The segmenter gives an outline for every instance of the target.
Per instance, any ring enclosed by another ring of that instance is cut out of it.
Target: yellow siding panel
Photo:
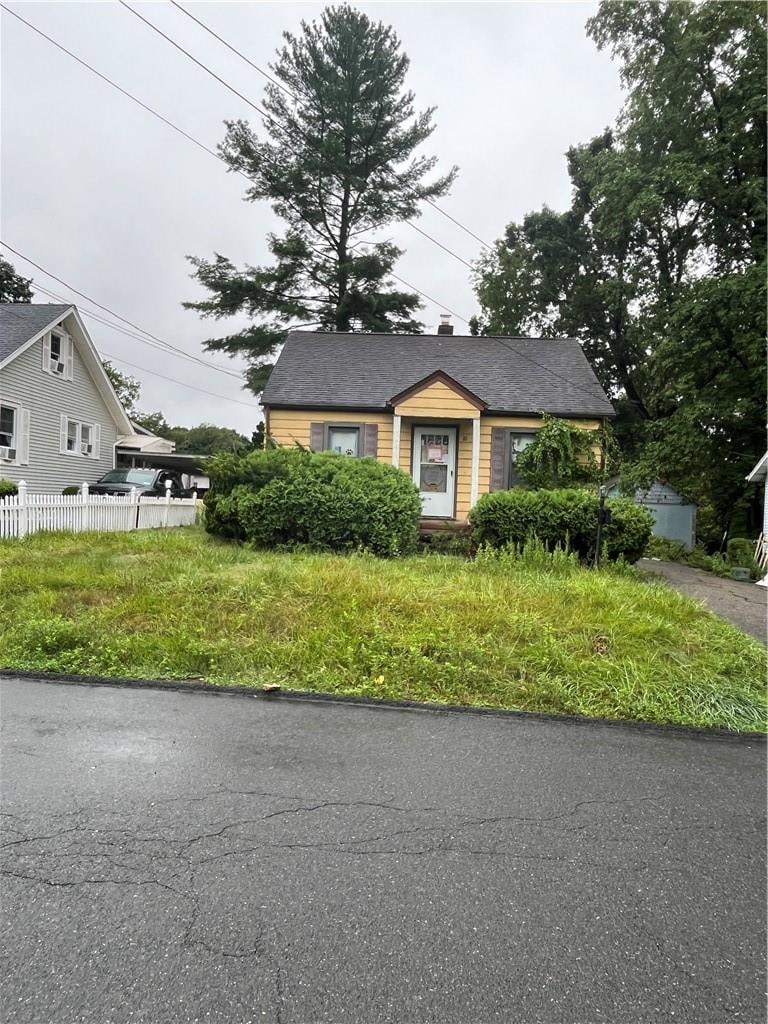
[[[413,419],[433,421],[437,426],[441,420],[457,420],[456,518],[465,520],[470,509],[472,419],[479,415],[477,410],[442,382],[436,382],[397,408],[397,412],[405,417],[401,420],[400,468],[408,474],[412,473],[411,456]],[[279,445],[290,446],[297,443],[308,448],[310,440],[310,426],[312,422],[335,423],[375,423],[378,427],[378,461],[390,464],[392,451],[392,415],[387,413],[314,411],[283,409],[269,409],[269,434]],[[499,416],[482,416],[480,420],[480,447],[479,494],[487,493],[490,483],[491,429],[498,426],[510,429],[538,429],[541,425],[541,417]],[[584,429],[599,430],[600,420],[569,421]],[[598,459],[600,450],[598,444],[594,449]]]
[[[390,463],[392,450],[392,416],[386,413],[356,412],[330,412],[326,410],[313,411],[273,408],[269,410],[269,434],[277,444],[288,447],[298,444],[309,448],[310,440],[310,423],[315,422],[334,424],[348,423],[361,424],[376,424],[378,428],[377,460],[384,463]]]
[[[478,409],[459,394],[442,381],[436,381],[417,393],[411,396],[395,408],[396,413],[403,416],[434,416],[444,418],[452,418],[463,419],[468,417],[475,418],[480,414]]]

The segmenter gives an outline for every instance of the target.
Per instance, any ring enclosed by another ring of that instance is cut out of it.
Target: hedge
[[[0,479],[0,498],[11,496],[18,494],[18,488],[16,483],[4,479]]]
[[[543,542],[547,547],[566,546],[584,560],[593,559],[596,549],[599,502],[596,494],[582,489],[535,490],[514,489],[483,495],[469,514],[474,538],[477,543],[499,548],[508,545],[521,545],[534,538]],[[651,535],[654,520],[649,512],[628,498],[617,498],[606,501],[606,507],[611,511],[612,523],[603,527],[601,542],[608,557],[613,560],[622,556],[627,562],[634,562],[642,556]]]
[[[261,547],[306,546],[316,549],[342,551],[365,549],[382,556],[411,552],[416,548],[421,505],[418,491],[409,476],[398,469],[367,458],[357,459],[330,453],[312,453],[298,449],[278,449],[251,453],[243,458],[227,455],[209,463],[211,489],[205,498],[207,531],[227,537],[236,537]]]

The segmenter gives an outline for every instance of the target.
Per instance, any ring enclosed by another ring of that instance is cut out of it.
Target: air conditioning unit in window
[[[81,453],[85,455],[91,455],[93,452],[93,446],[91,443],[83,442],[81,444]]]
[[[12,461],[16,459],[16,449],[6,446],[2,446],[4,447],[0,447],[0,460],[5,460]]]
[[[51,356],[50,363],[50,368],[52,373],[61,374],[63,375],[65,367],[64,368],[64,363],[60,362],[55,356]]]

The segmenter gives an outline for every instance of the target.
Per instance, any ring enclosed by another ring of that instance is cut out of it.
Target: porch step
[[[443,534],[447,533],[460,534],[465,533],[469,531],[469,525],[465,520],[449,519],[436,519],[424,518],[420,520],[419,532],[422,537],[428,537],[435,534]]]

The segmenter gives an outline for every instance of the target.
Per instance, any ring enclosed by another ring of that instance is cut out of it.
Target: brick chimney
[[[450,322],[450,317],[447,313],[440,316],[440,323],[437,330],[437,335],[453,335],[454,331],[454,327]]]

